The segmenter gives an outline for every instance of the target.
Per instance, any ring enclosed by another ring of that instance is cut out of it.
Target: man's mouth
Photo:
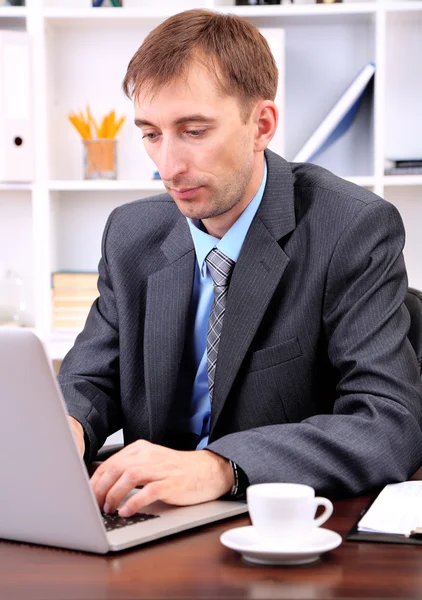
[[[182,199],[188,199],[197,193],[201,186],[196,186],[198,187],[184,188],[175,189],[177,188],[170,188],[171,191],[177,198]]]

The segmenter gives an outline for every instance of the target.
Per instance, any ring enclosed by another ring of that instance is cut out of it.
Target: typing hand
[[[83,457],[85,451],[84,432],[81,424],[77,420],[70,416],[68,417],[71,429],[79,451],[81,456]]]
[[[104,512],[111,513],[118,509],[121,517],[129,517],[147,505],[157,500],[176,505],[191,505],[218,498],[230,490],[233,482],[232,470],[229,461],[207,450],[193,451],[177,451],[142,440],[137,440],[108,459],[98,467],[91,479],[91,485],[100,507]],[[134,494],[121,506],[120,505],[125,496],[138,486],[144,486],[141,490]]]

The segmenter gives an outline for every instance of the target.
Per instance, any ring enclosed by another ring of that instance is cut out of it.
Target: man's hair
[[[194,9],[179,13],[169,18],[151,31],[130,61],[123,83],[123,91],[130,98],[136,99],[142,94],[156,93],[165,85],[180,77],[186,76],[188,69],[193,62],[197,61],[206,66],[215,77],[218,89],[221,93],[238,98],[247,118],[254,102],[260,99],[274,100],[276,94],[278,79],[278,70],[267,42],[258,29],[242,18],[202,9]]]

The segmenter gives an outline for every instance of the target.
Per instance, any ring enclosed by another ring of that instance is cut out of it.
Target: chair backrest
[[[421,373],[422,375],[422,292],[412,288],[409,288],[406,296],[405,303],[411,318],[411,323],[408,335],[408,337],[416,353]]]

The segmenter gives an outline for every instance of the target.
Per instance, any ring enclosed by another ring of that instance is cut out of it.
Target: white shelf
[[[31,191],[33,186],[32,187],[32,183],[1,183],[0,181],[0,192],[3,191]]]
[[[0,19],[12,19],[10,18],[16,19],[16,18],[20,19],[24,19],[27,15],[27,11],[26,7],[1,6],[0,9]]]
[[[60,8],[48,7],[43,10],[43,15],[47,22],[63,26],[90,25],[97,23],[105,23],[118,24],[127,21],[130,25],[133,21],[162,20],[183,10],[180,6],[176,6],[170,11],[168,7],[158,8],[142,7],[136,8],[115,8],[111,7],[89,8]],[[219,12],[235,14],[242,17],[259,18],[284,17],[320,17],[376,14],[380,3],[363,1],[326,4],[309,3],[305,4],[254,6],[217,5],[213,8]],[[381,6],[388,12],[401,12],[422,11],[422,0],[403,0],[401,1],[387,2]],[[26,7],[0,7],[0,17],[26,17]],[[206,3],[198,3],[197,8],[206,7]]]
[[[161,192],[166,190],[163,184],[160,180],[132,180],[51,180],[48,184],[49,191],[154,191]]]
[[[54,25],[67,26],[72,27],[76,25],[81,26],[85,25],[102,24],[118,25],[126,22],[129,24],[135,24],[140,21],[146,21],[162,20],[181,11],[180,7],[173,10],[166,8],[161,9],[144,7],[134,8],[98,7],[100,8],[47,8],[42,12],[46,22]]]
[[[244,17],[285,17],[316,16],[320,17],[340,15],[355,15],[376,13],[377,3],[373,2],[348,2],[346,3],[322,4],[311,3],[307,4],[276,5],[256,6],[236,6],[224,5],[214,7],[220,12],[234,14]]]
[[[374,187],[375,185],[375,177],[371,176],[356,176],[354,177],[344,177],[344,179],[362,187],[369,188]]]
[[[44,340],[45,345],[49,356],[52,360],[62,360],[67,353],[72,347],[76,338],[80,331],[72,330],[65,330],[61,331],[57,330],[52,332],[50,337]]]
[[[392,186],[397,187],[406,186],[422,186],[422,174],[418,175],[409,175],[387,176],[384,177],[384,185],[392,187]]]
[[[384,5],[387,12],[403,12],[422,11],[422,1],[418,0],[408,1],[402,0],[404,1],[388,2]]]
[[[182,10],[179,6],[172,10],[142,7],[136,8],[125,8],[101,7],[99,8],[84,8],[80,9],[64,8],[46,8],[43,13],[47,22],[61,26],[90,25],[97,23],[103,24],[108,22],[116,24],[127,22],[132,25],[134,21],[157,20],[162,20]],[[255,18],[264,17],[321,17],[341,15],[358,15],[375,14],[377,5],[375,2],[352,2],[327,5],[320,4],[251,6],[219,5],[215,6],[215,10],[224,13],[235,14],[239,16]],[[198,2],[198,7],[202,6]]]
[[[52,331],[49,337],[43,336],[41,331],[36,328],[30,327],[25,329],[27,329],[31,331],[40,338],[50,359],[53,360],[62,360],[66,354],[72,347],[76,338],[79,333],[77,330],[60,330]]]
[[[164,184],[160,181],[152,180],[151,181],[145,180],[136,181],[126,180],[51,180],[48,185],[49,191],[67,191],[71,192],[78,191],[147,191],[165,192]],[[375,178],[372,176],[346,176],[343,178],[362,187],[371,187],[375,185]],[[15,188],[18,189],[27,189],[25,188]],[[2,188],[0,184],[0,192]]]
[[[48,337],[42,335],[42,332],[34,328],[28,328],[38,336],[43,343],[50,360],[62,360],[66,354],[72,347],[79,332],[76,330],[60,330],[52,331]]]

